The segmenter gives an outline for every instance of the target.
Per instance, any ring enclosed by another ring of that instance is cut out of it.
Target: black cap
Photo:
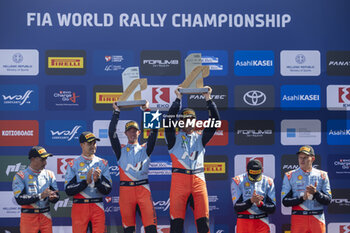
[[[137,122],[135,121],[130,121],[126,123],[125,126],[125,132],[129,130],[130,128],[134,128],[138,130],[140,130],[140,129]]]
[[[196,115],[194,110],[190,108],[186,108],[182,110],[181,114],[181,118],[187,118],[192,117],[196,118]]]
[[[50,156],[54,156],[52,154],[47,152],[44,147],[38,146],[34,146],[34,148],[33,146],[29,152],[28,157],[29,155],[29,159],[32,158],[37,157],[46,158]]]
[[[79,138],[79,142],[82,143],[87,142],[91,142],[97,140],[95,141],[100,141],[100,139],[95,136],[92,132],[86,131],[82,133]]]
[[[298,152],[296,153],[297,155],[301,153],[303,153],[310,156],[315,156],[315,154],[314,149],[310,146],[307,145],[300,147]]]
[[[262,172],[262,165],[260,161],[255,159],[251,160],[250,160],[247,165],[247,171],[249,180],[253,181],[254,182],[259,181],[261,180]]]

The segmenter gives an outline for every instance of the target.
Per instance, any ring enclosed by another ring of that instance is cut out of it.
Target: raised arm
[[[182,95],[179,91],[179,86],[175,91],[175,93],[177,97],[173,103],[172,104],[168,112],[166,121],[171,121],[173,122],[177,120],[176,114],[177,115],[180,109]],[[169,150],[175,145],[176,137],[176,133],[175,128],[172,123],[170,126],[171,127],[165,128],[165,138],[168,146],[168,150]]]
[[[211,98],[212,89],[208,86],[205,86],[209,88],[209,90],[208,92],[203,94],[203,97],[204,95],[206,101],[207,107],[209,114],[209,118],[207,119],[211,118],[215,120],[220,120],[219,111],[218,113],[217,107],[215,103]],[[214,135],[216,130],[216,128],[214,127],[209,127],[211,128],[206,128],[203,130],[202,143],[205,148],[206,145]]]
[[[121,155],[121,146],[116,130],[117,125],[119,118],[120,113],[120,109],[117,107],[115,103],[113,103],[113,107],[114,109],[111,121],[110,120],[108,135],[109,133],[109,137],[112,147],[112,148],[117,158],[117,160],[119,160]]]

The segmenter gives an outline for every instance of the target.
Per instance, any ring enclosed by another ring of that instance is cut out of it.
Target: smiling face
[[[125,133],[125,135],[126,135],[128,139],[128,143],[130,144],[134,144],[138,142],[138,138],[141,132],[140,130],[136,130],[138,129],[131,127],[133,128],[128,129]]]
[[[97,146],[96,144],[96,140],[95,140],[91,142],[88,142],[80,143],[82,150],[82,154],[89,157],[90,156],[95,154],[96,152]]]

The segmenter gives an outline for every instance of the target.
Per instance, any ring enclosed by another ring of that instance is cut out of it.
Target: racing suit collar
[[[28,169],[31,174],[32,172],[32,175],[39,175],[40,174],[42,170],[36,170],[32,168],[29,166],[28,165]]]
[[[311,174],[311,173],[313,169],[311,166],[311,169],[308,171],[305,170],[301,168],[299,169],[302,170],[303,173],[307,175]]]
[[[82,154],[81,153],[81,157],[86,160],[91,161],[95,158],[95,155],[92,155],[91,158],[86,156]]]

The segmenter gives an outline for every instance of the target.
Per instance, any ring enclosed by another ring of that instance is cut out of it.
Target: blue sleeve
[[[332,197],[331,192],[329,179],[327,173],[324,173],[324,179],[323,184],[321,190],[322,191],[317,191],[314,196],[314,200],[315,198],[320,204],[325,205],[329,205],[331,201]]]
[[[101,177],[96,181],[95,186],[101,194],[107,195],[111,192],[112,188],[112,182],[111,177],[109,171],[109,166],[107,160],[103,160],[105,161],[104,163],[102,159],[101,162],[101,168],[102,166],[101,173]]]
[[[252,204],[252,203],[249,199],[245,201],[243,201],[243,197],[242,192],[239,185],[242,184],[239,182],[241,182],[238,177],[236,177],[232,179],[231,186],[231,192],[234,209],[237,211],[235,212],[241,212],[251,208]]]
[[[264,211],[269,214],[273,213],[274,212],[276,208],[276,204],[275,189],[274,183],[272,179],[269,179],[266,192],[266,195],[263,201],[263,205],[259,207],[258,208]]]
[[[32,195],[26,194],[26,187],[24,179],[19,175],[17,173],[14,177],[12,185],[12,187],[14,194],[15,199],[18,205],[27,205],[35,203],[40,200],[39,198],[39,194],[30,194]]]
[[[287,207],[294,206],[298,205],[304,202],[303,197],[293,197],[293,193],[291,185],[287,175],[287,173],[284,177],[283,182],[281,194],[282,201],[283,205]]]
[[[64,184],[66,194],[70,196],[76,195],[77,194],[84,190],[88,185],[86,180],[80,181],[82,182],[77,182],[77,180],[75,172],[71,164],[68,164],[65,179],[65,186]]]

